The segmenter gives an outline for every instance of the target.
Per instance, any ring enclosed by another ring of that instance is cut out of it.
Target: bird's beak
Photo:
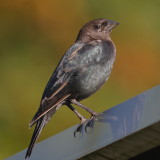
[[[110,20],[108,21],[107,30],[110,31],[118,25],[119,25],[119,23],[115,21]]]

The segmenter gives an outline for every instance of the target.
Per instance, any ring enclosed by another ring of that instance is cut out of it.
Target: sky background
[[[24,149],[28,146],[33,130],[28,130],[28,124],[39,107],[40,99],[46,84],[60,59],[67,50],[74,42],[80,28],[88,21],[99,18],[105,18],[117,21],[121,24],[113,30],[111,36],[117,48],[117,56],[112,73],[107,83],[95,94],[91,97],[81,102],[96,111],[101,112],[138,94],[159,84],[160,80],[160,18],[160,0],[130,0],[132,1],[125,0],[121,1],[117,0],[82,0],[78,1],[72,0],[68,1],[62,0],[48,0],[44,1],[40,0],[13,0],[1,0],[0,3],[0,92],[0,133],[1,145],[0,159],[6,158]],[[78,118],[64,105],[56,114],[44,129],[40,137],[39,141],[55,134],[79,122]],[[82,115],[89,116],[86,112],[78,108]]]

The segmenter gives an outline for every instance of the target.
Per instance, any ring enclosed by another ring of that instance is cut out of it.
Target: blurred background
[[[28,124],[39,107],[41,96],[46,84],[59,61],[65,52],[72,44],[75,40],[79,30],[85,23],[93,19],[100,18],[106,18],[120,22],[120,24],[112,33],[112,39],[116,45],[117,49],[117,58],[111,75],[108,82],[96,94],[84,101],[82,103],[96,111],[101,112],[138,94],[159,84],[160,80],[160,21],[159,17],[160,13],[160,0],[143,0],[125,1],[93,0],[70,1],[60,0],[48,0],[44,1],[38,0],[34,0],[30,1],[26,0],[1,0],[0,3],[0,90],[0,133],[1,145],[0,159],[6,158],[27,147],[34,129],[28,130]],[[63,130],[79,122],[76,116],[66,107],[62,107],[52,119],[45,128],[42,133],[39,140],[42,140]],[[78,109],[83,115],[89,116],[85,111]]]

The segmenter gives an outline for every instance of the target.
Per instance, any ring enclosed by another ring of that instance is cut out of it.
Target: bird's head
[[[117,26],[119,23],[114,21],[101,18],[102,19],[99,19],[93,20],[84,25],[81,29],[79,33],[76,41],[88,42],[92,40],[106,40],[110,39],[110,34],[113,28]]]

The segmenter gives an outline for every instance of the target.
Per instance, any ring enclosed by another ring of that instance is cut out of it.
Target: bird
[[[34,146],[42,130],[56,111],[63,105],[66,105],[69,109],[75,113],[80,120],[79,126],[77,128],[75,132],[80,132],[86,120],[73,106],[72,104],[76,105],[80,107],[89,112],[91,116],[88,120],[87,126],[90,126],[97,113],[91,109],[80,103],[80,101],[89,97],[102,87],[102,86],[108,79],[112,69],[116,56],[116,49],[115,45],[110,37],[111,30],[116,27],[119,23],[115,21],[110,20],[103,18],[98,18],[90,21],[82,26],[74,43],[68,50],[64,55],[57,66],[48,82],[43,93],[38,110],[29,124],[30,129],[35,123],[35,128],[28,148],[26,153],[25,158],[29,158],[31,155]]]

